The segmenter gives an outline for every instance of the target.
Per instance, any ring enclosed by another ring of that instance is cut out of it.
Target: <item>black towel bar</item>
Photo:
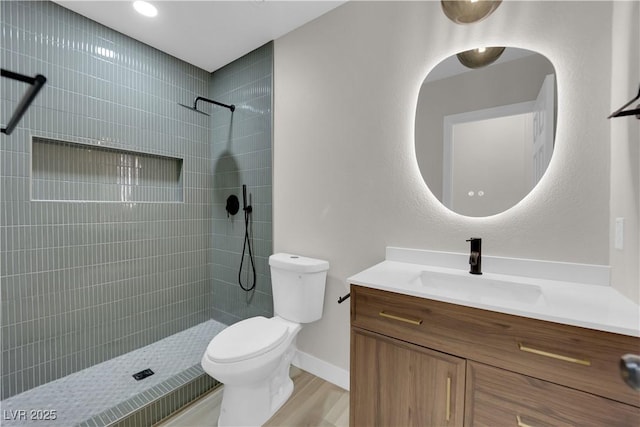
[[[7,70],[1,68],[1,76],[4,77],[30,84],[31,86],[27,92],[26,92],[8,123],[6,127],[1,129],[1,132],[7,135],[11,134],[26,111],[42,87],[46,82],[46,77],[39,74],[34,77],[27,76]]]

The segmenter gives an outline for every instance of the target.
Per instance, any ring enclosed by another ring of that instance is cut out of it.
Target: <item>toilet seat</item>
[[[231,363],[249,359],[260,355],[266,353],[281,344],[286,338],[288,334],[288,328],[286,324],[260,316],[243,320],[226,328],[212,339],[207,348],[205,355],[211,361],[219,363]]]

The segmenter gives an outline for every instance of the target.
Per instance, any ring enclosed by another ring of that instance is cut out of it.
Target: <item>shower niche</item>
[[[183,159],[139,152],[65,141],[33,137],[32,146],[31,199],[35,201],[131,202],[183,202]]]

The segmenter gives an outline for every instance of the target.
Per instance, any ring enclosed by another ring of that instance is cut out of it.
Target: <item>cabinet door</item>
[[[623,426],[636,427],[640,425],[640,408],[618,402],[541,380],[474,362],[467,362],[467,387],[465,414],[465,425],[471,427],[493,426],[566,427],[578,426],[583,427]]]
[[[351,339],[351,351],[350,422],[351,427],[372,426],[462,426],[464,410],[465,360],[377,334],[352,328]]]

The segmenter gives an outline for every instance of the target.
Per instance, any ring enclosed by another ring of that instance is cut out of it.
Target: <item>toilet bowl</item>
[[[293,391],[293,383],[289,375],[289,368],[296,351],[296,337],[302,327],[301,323],[308,323],[319,319],[322,314],[326,276],[329,262],[288,254],[274,254],[269,259],[271,270],[275,315],[271,319],[259,316],[243,320],[228,327],[211,340],[202,358],[201,364],[205,372],[224,384],[220,415],[218,421],[218,426],[261,426],[287,401]]]
[[[301,325],[276,317],[268,319],[264,317],[254,317],[237,323],[218,334],[210,343],[202,359],[202,364],[204,371],[225,385],[218,426],[259,426],[268,420],[290,396],[293,390],[293,384],[289,376],[289,367],[295,353],[295,339]]]

